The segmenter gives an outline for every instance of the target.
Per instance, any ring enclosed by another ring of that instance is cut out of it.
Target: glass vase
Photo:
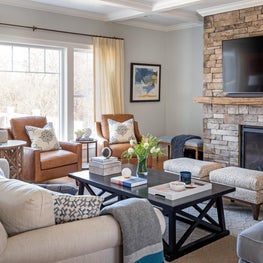
[[[148,174],[147,166],[147,162],[148,156],[137,156],[137,168],[136,172],[137,176],[146,175]]]

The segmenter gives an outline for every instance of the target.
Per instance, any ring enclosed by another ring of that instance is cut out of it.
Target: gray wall
[[[192,101],[194,97],[202,96],[203,82],[203,27],[197,27],[191,29],[174,31],[174,32],[167,33],[167,51],[166,55],[167,71],[167,82],[169,87],[166,96],[165,119],[166,127],[165,134],[194,134],[202,136],[202,105]]]
[[[185,133],[202,135],[202,106],[193,102],[193,97],[202,95],[202,87],[203,39],[202,41],[203,32],[202,28],[189,29],[170,32],[164,32],[142,29],[118,24],[101,22],[85,19],[38,11],[29,10],[1,5],[0,6],[0,12],[1,22],[50,28],[68,31],[79,32],[90,34],[103,35],[121,37],[125,38],[125,80],[124,84],[125,94],[125,112],[134,114],[139,123],[140,131],[144,134],[148,132],[156,136],[163,135],[175,135]],[[161,64],[161,102],[150,102],[130,103],[130,62],[154,64]],[[40,31],[33,32],[30,30],[9,28],[0,26],[0,40],[4,39],[6,35],[28,37],[40,39],[55,40],[87,44],[85,43],[91,43],[91,38],[72,35],[59,34]]]

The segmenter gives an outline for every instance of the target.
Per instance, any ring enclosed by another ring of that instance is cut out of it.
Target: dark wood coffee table
[[[79,182],[79,194],[83,194],[86,187],[90,194],[96,195],[91,186],[101,189],[97,195],[101,195],[106,192],[112,194],[104,200],[108,201],[114,197],[116,197],[120,200],[131,197],[144,198],[148,199],[153,205],[159,208],[168,219],[168,236],[167,240],[163,240],[165,257],[167,261],[171,261],[199,248],[228,235],[230,231],[226,230],[222,198],[226,194],[235,191],[235,188],[212,183],[212,189],[175,200],[170,200],[154,195],[148,194],[148,187],[150,187],[178,180],[178,175],[173,174],[156,170],[150,169],[147,176],[148,184],[132,188],[123,187],[110,182],[110,178],[119,174],[103,176],[90,173],[86,171],[71,173],[68,176],[75,179]],[[186,242],[195,229],[204,229],[207,234],[193,241]],[[179,238],[177,236],[177,224],[180,222],[185,223],[187,227]],[[209,212],[214,206],[217,214],[215,219],[210,216]],[[122,166],[131,168],[134,175],[137,167],[129,164]],[[197,213],[197,215],[187,211],[191,206]]]

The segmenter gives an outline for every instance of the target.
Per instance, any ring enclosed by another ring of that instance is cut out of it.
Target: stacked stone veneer
[[[222,40],[254,36],[263,35],[263,6],[239,10],[205,17],[204,22],[204,77],[203,96],[214,97],[223,97],[222,68]],[[240,158],[240,125],[244,125],[263,126],[263,106],[244,105],[236,103],[228,105],[223,102],[216,104],[204,104],[203,108],[204,114],[203,125],[204,155],[204,159],[223,163],[227,165],[239,166]]]

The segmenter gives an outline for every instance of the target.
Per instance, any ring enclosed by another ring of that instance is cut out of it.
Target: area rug
[[[236,237],[230,235],[226,237],[225,237],[210,244],[173,261],[170,262],[174,263],[236,263],[238,262],[238,258],[236,255]],[[164,261],[167,262],[169,261]]]
[[[237,235],[243,230],[257,223],[263,219],[263,209],[261,208],[260,212],[259,221],[253,219],[251,207],[237,202],[232,202],[224,198],[224,211],[225,215],[226,227],[230,232],[230,235],[201,248],[182,257],[171,262],[174,263],[219,263],[238,263],[238,258],[236,254],[236,245]],[[197,229],[191,236],[191,240],[197,238],[206,234],[206,232],[202,230]],[[212,208],[209,213],[214,219],[217,216],[216,209]],[[177,230],[179,235],[186,225],[182,223],[180,223]],[[187,210],[194,214],[197,212],[194,209],[190,208]]]

